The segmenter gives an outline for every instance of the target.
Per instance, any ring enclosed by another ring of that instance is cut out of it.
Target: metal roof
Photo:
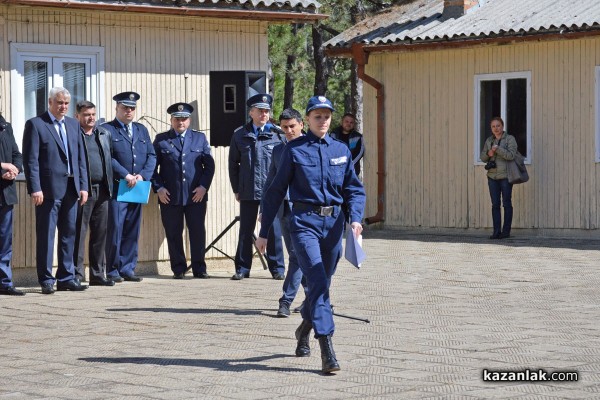
[[[347,47],[354,43],[361,43],[371,45],[383,45],[401,42],[422,42],[485,38],[537,33],[557,32],[563,30],[575,31],[596,30],[600,29],[600,0],[479,0],[479,5],[468,10],[466,14],[459,17],[446,19],[442,18],[443,0],[418,0],[405,5],[394,7],[361,22],[325,43],[325,47]]]
[[[213,13],[219,13],[223,15],[228,12],[240,15],[239,12],[270,15],[276,17],[278,13],[290,15],[294,14],[318,17],[312,19],[324,19],[325,15],[317,14],[321,4],[315,0],[0,0],[0,4],[4,3],[28,6],[36,6],[87,9],[101,9],[134,12],[153,12],[173,14],[186,14],[197,15]]]
[[[265,9],[275,10],[284,8],[289,9],[317,9],[322,5],[314,0],[115,0],[111,1],[97,0],[57,0],[57,2],[62,2],[67,1],[71,2],[90,3],[117,4],[122,5],[131,4],[153,6],[151,5],[178,7],[188,7],[201,8],[205,7],[244,8]]]

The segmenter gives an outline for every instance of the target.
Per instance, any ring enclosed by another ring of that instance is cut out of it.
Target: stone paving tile
[[[369,258],[358,271],[343,260],[333,281],[331,296],[336,313],[370,319],[370,324],[337,316],[334,344],[343,371],[330,376],[321,375],[318,341],[311,339],[312,357],[294,358],[294,330],[301,320],[297,313],[286,319],[275,318],[281,284],[260,268],[252,271],[252,277],[239,282],[229,281],[234,268],[209,270],[214,279],[176,281],[167,276],[146,277],[142,283],[125,282],[110,288],[94,287],[83,293],[59,292],[51,296],[40,295],[39,288],[26,288],[27,297],[0,297],[0,329],[3,337],[0,364],[0,399],[360,399],[551,399],[600,398],[600,274],[596,273],[600,252],[600,241],[518,238],[498,242],[472,236],[434,235],[402,231],[366,231],[364,244]],[[580,372],[580,382],[490,383],[482,381],[482,368],[501,370],[544,367],[549,370],[572,369]],[[293,303],[299,306],[303,294]]]

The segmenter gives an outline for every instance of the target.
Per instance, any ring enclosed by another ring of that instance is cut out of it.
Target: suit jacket
[[[99,148],[101,152],[101,156],[104,170],[104,183],[107,187],[110,195],[112,198],[113,188],[113,172],[112,168],[111,145],[112,145],[110,132],[104,128],[99,126],[94,129],[94,134],[97,134],[100,144]],[[84,146],[86,158],[86,165],[88,172],[87,178],[88,180],[88,185],[91,189],[91,179],[90,172],[88,151],[85,139],[85,133],[81,130]]]
[[[0,117],[0,129],[4,126],[3,130],[0,130],[0,163],[10,163],[14,165],[18,168],[19,172],[23,172],[23,158],[16,143],[11,125],[5,121],[1,115]],[[17,204],[18,200],[15,182],[14,180],[6,180],[0,178],[0,189],[4,196],[4,204],[9,205]],[[0,170],[0,175],[5,174],[6,170]]]
[[[103,124],[100,126],[110,132],[112,143],[112,159],[113,175],[115,180],[123,179],[129,174],[138,174],[142,176],[144,180],[149,181],[152,177],[156,163],[156,156],[147,128],[141,124],[136,122],[132,122],[132,140],[128,137],[127,133],[119,121],[115,118],[114,120]]]
[[[184,147],[182,147],[177,133],[173,129],[155,136],[154,145],[157,159],[157,163],[152,180],[153,188],[155,192],[163,186],[170,192],[170,205],[186,205],[192,203],[193,191],[197,186],[202,186],[208,190],[212,181],[215,170],[215,163],[210,151],[210,147],[204,133],[188,129],[185,135]],[[203,202],[209,197],[205,196]]]
[[[28,193],[32,193],[42,191],[45,198],[54,199],[62,199],[65,195],[68,185],[68,171],[67,154],[48,111],[29,120],[25,124],[23,140],[23,148],[24,168]],[[80,131],[80,126],[78,120],[65,116],[65,127],[73,176],[76,190],[78,197],[80,191],[88,191],[87,171],[84,146]]]

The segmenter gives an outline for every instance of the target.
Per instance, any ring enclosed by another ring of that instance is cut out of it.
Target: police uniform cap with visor
[[[139,100],[141,96],[138,93],[134,92],[123,92],[113,96],[113,100],[117,102],[117,104],[122,104],[125,106],[131,107],[135,108],[137,100]]]
[[[246,103],[248,107],[253,108],[257,108],[262,109],[271,110],[273,101],[273,97],[271,95],[262,93],[264,94],[257,94],[249,98]]]
[[[330,109],[333,113],[335,110],[330,100],[328,99],[324,96],[314,96],[309,99],[306,109],[306,114],[315,109],[319,109],[323,108]]]
[[[181,103],[175,103],[168,107],[167,112],[169,114],[173,117],[178,118],[189,118],[195,109],[189,104],[179,102]]]

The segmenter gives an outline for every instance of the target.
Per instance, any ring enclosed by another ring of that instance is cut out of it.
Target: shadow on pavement
[[[95,363],[132,364],[141,364],[167,366],[181,366],[190,367],[211,368],[215,370],[243,372],[251,370],[258,371],[300,372],[306,373],[306,369],[279,367],[273,367],[261,364],[260,362],[269,360],[285,358],[296,358],[295,356],[286,354],[275,354],[273,355],[232,360],[189,359],[173,358],[147,357],[82,357],[77,360]],[[320,371],[315,370],[315,373],[320,374]]]
[[[476,235],[472,233],[448,233],[413,231],[379,230],[370,230],[363,233],[364,239],[383,240],[406,240],[431,243],[463,243],[488,245],[492,244],[511,247],[563,248],[581,250],[600,250],[600,240],[592,238],[567,238],[551,237],[529,236],[524,232],[517,232],[509,238],[498,240],[493,240],[489,239],[490,232],[482,233]]]
[[[230,314],[247,316],[250,315],[261,315],[265,312],[273,313],[273,310],[261,309],[211,309],[189,308],[164,308],[152,307],[150,308],[112,308],[106,309],[106,311],[113,312],[155,312],[159,313],[198,314]]]

